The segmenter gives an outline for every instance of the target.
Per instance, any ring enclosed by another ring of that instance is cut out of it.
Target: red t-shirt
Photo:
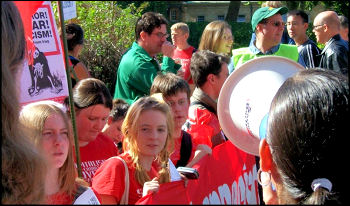
[[[184,72],[184,78],[189,84],[193,84],[193,81],[191,77],[190,70],[190,66],[191,58],[193,53],[194,47],[191,46],[185,50],[180,50],[176,48],[174,51],[174,54],[173,59],[180,59],[181,61],[182,69]]]
[[[113,141],[102,133],[99,133],[95,140],[91,142],[87,145],[83,147],[80,147],[80,157],[83,179],[86,181],[91,185],[92,177],[93,177],[95,172],[104,161],[109,158],[118,155],[118,151]],[[76,159],[74,156],[74,160],[76,161]],[[75,153],[74,151],[74,155],[75,157]]]
[[[183,137],[183,131],[181,132],[181,136],[180,138],[176,138],[174,142],[174,152],[170,155],[170,159],[175,166],[180,159],[181,142]],[[192,149],[190,158],[188,162],[189,162],[193,159],[196,148],[196,144],[193,141],[191,137],[192,143]]]
[[[123,162],[117,158],[111,158],[106,160],[96,172],[92,182],[92,189],[99,195],[110,195],[116,198],[119,203],[124,193],[125,183],[125,170]],[[143,190],[143,186],[138,183],[135,178],[135,168],[128,153],[124,153],[118,156],[122,157],[125,160],[128,166],[129,178],[129,193],[128,204],[135,204],[142,196]],[[159,170],[158,164],[155,162],[153,162],[150,172],[147,172],[151,180],[156,177]]]
[[[53,205],[72,205],[73,203],[73,198],[68,195],[69,194],[63,193],[57,193],[50,195],[47,197],[47,201],[46,204]]]

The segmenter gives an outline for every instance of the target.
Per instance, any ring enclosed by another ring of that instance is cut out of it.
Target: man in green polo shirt
[[[285,7],[274,8],[270,7],[262,7],[255,11],[253,15],[251,20],[252,28],[256,35],[256,41],[248,47],[233,50],[232,53],[233,54],[232,59],[234,64],[234,68],[237,68],[247,61],[261,56],[269,55],[273,55],[285,57],[293,60],[300,63],[301,65],[305,67],[305,63],[298,53],[297,46],[293,45],[285,44],[280,44],[281,40],[284,29],[285,24],[282,19],[282,15],[288,12],[288,9]]]
[[[170,72],[177,73],[177,70],[182,66],[175,63],[172,58],[176,47],[166,40],[169,35],[166,27],[168,24],[167,20],[161,14],[152,12],[145,12],[137,21],[135,30],[136,40],[132,46],[123,56],[118,67],[116,84],[114,98],[120,98],[125,100],[129,104],[131,104],[139,98],[143,96],[149,95],[151,86],[154,78],[158,72]],[[161,52],[165,56],[169,56],[167,65],[171,64],[175,65],[162,70],[157,60],[156,55]]]

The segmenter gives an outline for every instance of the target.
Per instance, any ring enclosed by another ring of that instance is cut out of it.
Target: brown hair
[[[110,112],[109,116],[112,117],[112,121],[114,122],[120,120],[120,119],[124,119],[129,108],[129,104],[127,103],[122,99],[116,98],[118,99],[113,99],[113,107],[111,111]]]
[[[292,77],[287,79],[278,90],[271,104],[268,119],[268,126],[266,140],[269,145],[272,157],[280,177],[282,183],[280,200],[290,204],[328,204],[332,203],[341,204],[347,202],[348,185],[346,179],[348,176],[348,171],[344,169],[344,164],[334,160],[338,160],[343,155],[339,152],[348,150],[348,144],[345,143],[344,134],[348,133],[348,123],[350,119],[349,108],[349,82],[346,76],[331,70],[318,68],[314,69],[302,70]],[[333,185],[331,192],[321,186],[313,192],[311,187],[312,181],[318,178],[327,178]]]
[[[188,84],[184,79],[177,75],[169,72],[165,74],[161,73],[160,73],[154,78],[150,91],[151,95],[155,93],[161,93],[163,94],[165,98],[171,96],[176,95],[176,93],[180,91],[183,92],[187,93],[188,100],[189,98],[190,100],[191,92],[190,88]]]
[[[222,69],[223,62],[224,63],[229,64],[230,60],[230,58],[226,56],[220,55],[208,50],[201,50],[203,51],[198,51],[193,54],[191,60],[190,70],[192,77],[193,80],[196,86],[196,87],[200,87],[204,85],[206,83],[208,75],[210,74],[219,75]]]
[[[161,27],[162,24],[168,25],[168,21],[166,19],[162,14],[153,12],[146,12],[138,19],[136,23],[135,30],[136,41],[139,40],[140,36],[140,33],[143,31],[149,34],[150,35],[153,31],[156,27],[157,28]]]
[[[31,142],[26,138],[27,134],[23,130],[23,128],[19,122],[19,102],[16,89],[16,85],[20,83],[16,81],[17,73],[21,72],[23,67],[21,64],[25,57],[25,49],[26,45],[23,26],[20,15],[17,8],[13,2],[9,1],[1,1],[1,20],[2,56],[1,60],[2,64],[1,73],[2,73],[1,90],[2,103],[1,105],[2,115],[2,183],[2,204],[35,204],[42,203],[44,196],[44,182],[43,175],[45,172],[44,160]]]
[[[110,109],[112,109],[113,108],[112,97],[108,89],[104,83],[104,82],[98,79],[94,78],[88,78],[80,80],[74,87],[73,90],[73,100],[75,108],[75,110],[77,113],[81,110],[95,105],[102,104],[106,107]],[[69,99],[70,98],[66,97],[64,103],[67,108],[69,108]]]

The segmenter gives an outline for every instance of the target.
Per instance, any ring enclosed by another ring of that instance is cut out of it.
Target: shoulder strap
[[[194,48],[193,47],[192,54],[196,52],[197,50],[198,49]]]
[[[176,166],[176,168],[181,166],[184,167],[187,165],[189,160],[191,156],[192,150],[192,142],[190,134],[182,130],[183,134],[181,142],[180,154],[180,158],[177,163]]]
[[[75,194],[74,195],[74,201],[77,201],[75,200],[89,188],[82,185],[78,185],[77,188],[77,190]]]
[[[73,56],[69,55],[69,60],[70,58],[72,65],[73,63],[73,67],[77,65],[75,64],[78,64],[80,61]]]
[[[116,158],[120,159],[123,163],[125,168],[125,187],[123,195],[120,201],[120,205],[128,205],[129,191],[129,175],[128,168],[126,163],[121,157],[117,156]]]
[[[198,101],[195,101],[191,102],[190,106],[194,106],[194,105],[199,107],[200,108],[206,109],[215,114],[216,114],[216,112],[214,108],[202,102]]]

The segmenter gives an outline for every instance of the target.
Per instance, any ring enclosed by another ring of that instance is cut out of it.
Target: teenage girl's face
[[[123,123],[124,119],[120,119],[120,120],[115,121],[111,123],[109,128],[108,129],[110,130],[110,134],[113,134],[113,136],[111,136],[111,137],[115,143],[118,143],[122,141],[122,136],[121,127]]]
[[[219,53],[230,54],[232,47],[233,42],[233,38],[232,33],[230,29],[226,28],[224,32],[224,34],[221,39],[220,42],[218,50],[216,53]]]
[[[190,105],[189,100],[186,92],[180,91],[174,95],[166,97],[166,100],[167,102],[171,107],[174,118],[174,122],[176,130],[177,129],[181,129],[182,126],[186,121],[188,115],[189,103]]]
[[[158,155],[161,151],[164,148],[168,132],[167,125],[166,115],[160,111],[156,110],[146,110],[141,113],[138,122],[137,126],[138,134],[136,140],[138,148],[139,153],[144,156],[149,156],[154,157]]]
[[[76,113],[76,123],[78,135],[79,142],[79,146],[84,146],[88,144],[90,142],[96,139],[97,136],[104,126],[109,115],[110,109],[106,107],[102,104],[97,104],[99,105],[94,105],[81,110]]]
[[[57,114],[51,114],[46,120],[43,129],[42,133],[41,146],[43,152],[51,167],[58,168],[62,167],[67,158],[69,148],[68,129],[61,115]]]

